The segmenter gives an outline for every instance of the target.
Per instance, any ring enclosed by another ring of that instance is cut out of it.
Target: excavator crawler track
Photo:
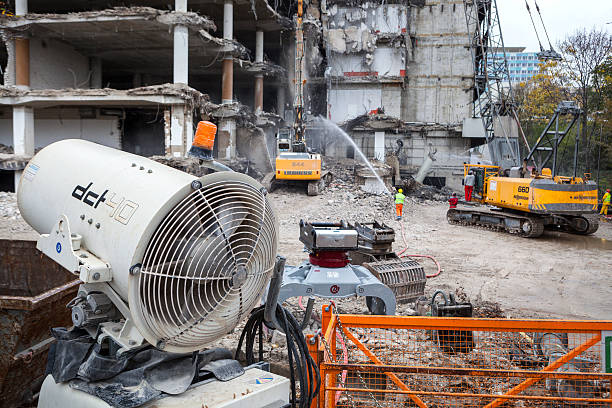
[[[564,230],[569,233],[581,235],[588,235],[592,234],[598,230],[599,226],[599,219],[595,214],[590,216],[584,216],[572,217],[569,221],[568,225],[564,226]]]
[[[543,234],[545,225],[543,220],[537,217],[531,216],[524,216],[502,212],[497,212],[485,210],[467,209],[462,209],[456,208],[447,210],[447,219],[450,224],[471,226],[484,228],[497,231],[502,231],[518,235],[527,238],[536,238]]]

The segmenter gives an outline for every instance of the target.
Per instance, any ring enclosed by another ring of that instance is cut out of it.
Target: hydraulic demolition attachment
[[[358,249],[348,252],[353,265],[361,265],[368,269],[372,274],[391,289],[399,303],[405,303],[414,301],[424,294],[427,279],[424,269],[416,260],[405,257],[401,258],[393,251],[392,246],[395,239],[395,230],[383,223],[375,221],[370,223],[355,223],[354,227],[358,234]],[[371,301],[366,298],[367,303]]]
[[[300,239],[309,253],[309,260],[296,267],[286,265],[278,300],[279,304],[288,298],[300,296],[315,296],[323,298],[344,298],[354,296],[365,296],[371,314],[384,314],[391,315],[395,314],[396,300],[393,291],[373,275],[366,267],[350,264],[348,253],[359,249],[359,240],[357,231],[344,221],[338,223],[308,222],[300,220]]]

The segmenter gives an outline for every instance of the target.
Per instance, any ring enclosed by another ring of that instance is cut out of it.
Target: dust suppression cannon
[[[48,146],[35,155],[26,168],[19,187],[18,203],[22,216],[40,235],[37,248],[65,268],[78,276],[82,282],[77,297],[70,304],[75,330],[89,335],[95,344],[94,350],[105,353],[105,361],[124,361],[144,349],[181,356],[175,353],[189,353],[186,367],[191,367],[192,352],[199,350],[233,330],[259,302],[274,270],[278,236],[277,219],[266,197],[266,191],[254,180],[246,175],[227,171],[214,173],[198,178],[142,157],[81,140],[64,140]],[[66,400],[87,406],[95,398],[47,378],[41,392],[41,400],[53,404]],[[176,393],[177,384],[171,386],[149,387],[159,392]],[[170,380],[149,376],[148,368],[143,371],[150,384]],[[287,380],[267,373],[270,385]],[[94,382],[78,388],[87,392]],[[166,357],[163,363],[175,368]]]

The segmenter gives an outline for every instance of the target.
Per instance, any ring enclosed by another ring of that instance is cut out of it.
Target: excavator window
[[[475,177],[475,179],[474,192],[482,196],[484,193],[485,170],[484,168],[472,167],[471,169]]]

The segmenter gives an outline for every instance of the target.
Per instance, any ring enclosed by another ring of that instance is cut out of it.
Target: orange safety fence
[[[334,314],[329,306],[323,306],[322,333],[319,337],[309,336],[310,351],[321,371],[321,393],[311,408],[346,407],[487,407],[612,407],[610,388],[612,377],[612,321],[529,320],[350,315]]]

